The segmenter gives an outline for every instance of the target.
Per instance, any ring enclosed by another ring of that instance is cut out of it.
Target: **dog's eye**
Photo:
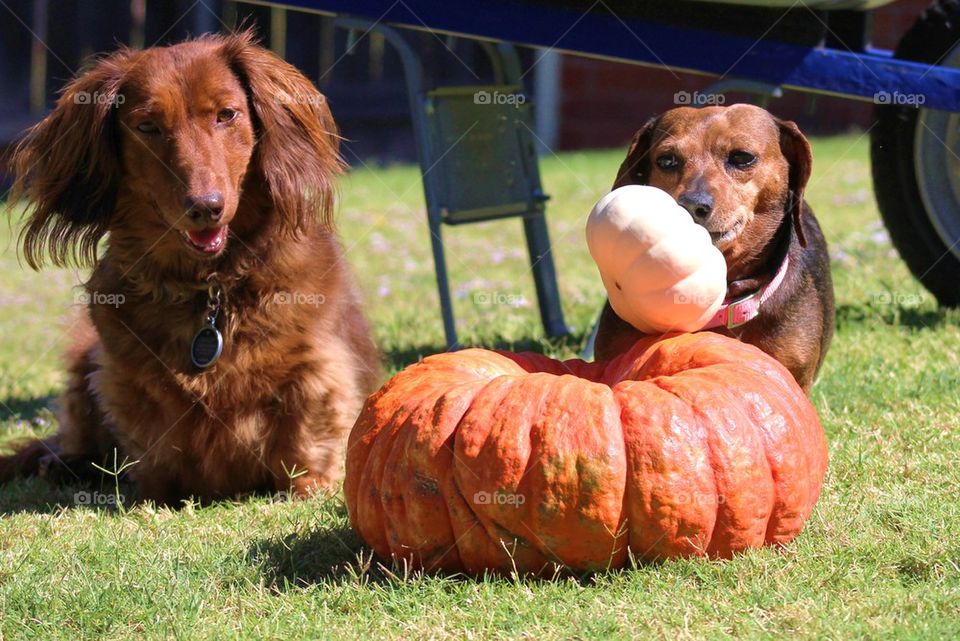
[[[656,164],[661,170],[670,171],[678,168],[680,164],[679,158],[674,154],[664,154],[656,158]]]
[[[739,169],[744,169],[754,164],[757,160],[756,156],[748,152],[740,150],[736,150],[731,152],[728,158],[728,163],[733,166]]]
[[[236,110],[226,108],[219,111],[217,115],[217,122],[221,124],[228,123],[232,121],[237,117],[238,113]]]
[[[141,122],[137,124],[137,130],[142,133],[149,134],[156,134],[160,132],[159,127],[152,121],[147,120]]]

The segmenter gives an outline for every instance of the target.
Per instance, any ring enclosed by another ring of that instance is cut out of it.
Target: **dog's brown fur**
[[[791,264],[783,284],[763,306],[759,317],[737,328],[714,330],[754,344],[783,363],[807,391],[812,385],[829,346],[834,327],[834,301],[826,242],[816,218],[802,197],[813,165],[810,145],[794,123],[779,120],[758,107],[740,104],[728,107],[676,108],[649,121],[635,136],[613,187],[644,183],[664,190],[690,210],[694,220],[710,231],[715,245],[722,251],[728,266],[728,295],[736,297],[757,290],[772,279],[787,253]],[[602,313],[596,344],[597,358],[608,358],[626,350],[641,334],[616,315],[608,303]],[[730,162],[732,152],[746,151],[756,159],[750,166],[739,168]],[[679,164],[673,169],[660,168],[657,160],[672,156]],[[698,205],[709,204],[709,212],[704,208],[696,215]]]
[[[27,263],[38,269],[47,254],[60,266],[72,257],[95,268],[85,286],[90,298],[68,366],[69,382],[60,403],[61,428],[54,438],[24,445],[19,452],[0,460],[0,481],[30,472],[55,475],[87,468],[118,445],[122,456],[137,461],[131,471],[141,497],[171,504],[189,496],[212,500],[258,490],[288,490],[304,494],[333,483],[339,477],[344,440],[363,401],[378,381],[379,360],[331,222],[334,182],[341,168],[336,127],[323,97],[300,72],[254,43],[249,33],[206,37],[169,47],[113,53],[67,85],[53,112],[30,131],[14,153],[18,190],[31,204],[21,242]],[[189,347],[204,318],[210,284],[222,287],[224,303],[217,322],[226,342],[220,360],[204,371],[191,364]],[[205,253],[188,244],[187,231],[225,226],[229,233],[224,247]],[[98,242],[106,236],[105,249],[98,258]],[[221,203],[203,199],[218,191]]]

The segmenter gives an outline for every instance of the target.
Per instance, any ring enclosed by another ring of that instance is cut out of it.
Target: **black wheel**
[[[880,211],[893,243],[911,271],[943,306],[960,306],[960,114],[915,107],[884,97],[885,104],[877,104],[875,113],[878,123],[871,132],[871,156],[874,187]],[[898,45],[895,57],[944,66],[960,67],[960,0],[937,0],[924,12]],[[908,95],[904,103],[913,100]]]

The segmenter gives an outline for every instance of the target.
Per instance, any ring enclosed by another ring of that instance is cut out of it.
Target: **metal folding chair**
[[[336,26],[356,32],[376,30],[396,49],[402,61],[409,95],[411,113],[424,187],[429,227],[446,340],[449,350],[458,346],[443,243],[443,225],[457,225],[511,217],[522,217],[542,322],[547,335],[553,337],[565,335],[568,331],[563,318],[545,218],[545,204],[548,198],[542,191],[535,147],[530,101],[522,90],[522,76],[516,50],[509,44],[481,43],[494,68],[494,84],[481,86],[446,86],[426,89],[420,59],[401,33],[387,26],[347,17],[337,17]]]

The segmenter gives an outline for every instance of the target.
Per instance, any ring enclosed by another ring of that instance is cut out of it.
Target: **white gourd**
[[[588,248],[597,265],[613,310],[623,319],[644,333],[655,334],[671,331],[693,332],[702,328],[716,313],[723,301],[726,291],[726,265],[722,253],[712,244],[707,230],[693,222],[691,216],[664,191],[650,186],[631,185],[616,189],[605,196],[596,204],[587,221],[586,232]]]

